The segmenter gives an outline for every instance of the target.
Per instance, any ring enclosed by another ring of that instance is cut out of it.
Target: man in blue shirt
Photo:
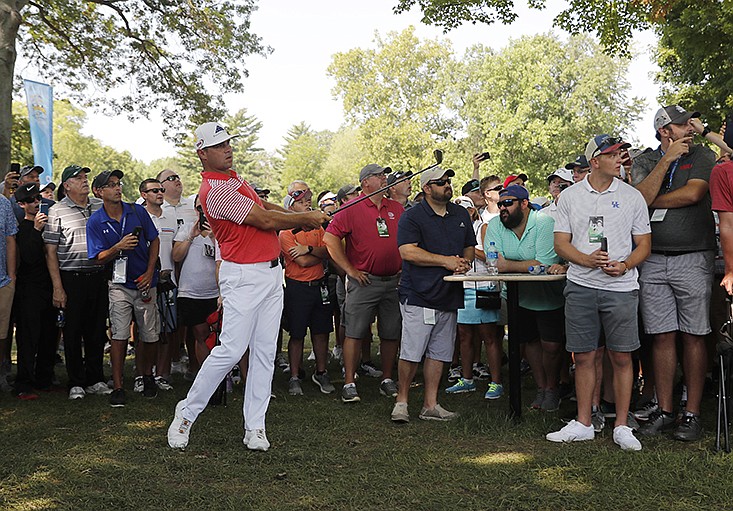
[[[399,291],[400,307],[402,314],[402,335],[400,357],[398,366],[400,386],[391,418],[393,422],[403,423],[409,421],[407,402],[409,389],[420,361],[424,358],[423,376],[425,381],[424,402],[419,418],[425,420],[449,421],[458,415],[444,409],[437,403],[437,394],[444,363],[452,360],[456,330],[456,310],[463,307],[463,288],[460,283],[443,281],[446,275],[467,272],[471,267],[476,241],[470,216],[464,208],[451,202],[452,195],[451,178],[455,172],[437,167],[423,173],[420,180],[425,200],[406,211],[401,217],[398,225],[397,242],[403,262]]]
[[[144,388],[143,397],[154,398],[157,394],[157,387],[152,372],[159,336],[159,322],[155,296],[157,281],[156,263],[159,251],[158,231],[145,209],[138,205],[122,202],[122,172],[117,170],[103,172],[94,179],[92,185],[93,193],[104,201],[103,208],[91,215],[87,224],[87,246],[89,259],[112,267],[112,282],[109,287],[111,338],[111,355],[114,389],[110,397],[111,407],[125,406],[125,395],[122,384],[125,355],[134,311],[141,342],[136,352],[136,363],[143,376]]]

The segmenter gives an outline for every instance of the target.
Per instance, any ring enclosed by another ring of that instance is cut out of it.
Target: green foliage
[[[662,2],[655,1],[579,0],[569,0],[568,7],[554,19],[554,25],[573,34],[586,33],[595,33],[608,54],[629,56],[628,46],[634,29],[647,28],[649,19],[655,11],[655,7]],[[446,31],[454,29],[465,23],[475,23],[491,24],[495,23],[510,24],[517,20],[518,15],[515,11],[515,2],[511,0],[462,0],[458,3],[454,0],[399,0],[393,11],[398,14],[405,12],[417,5],[423,13],[422,23],[443,27]],[[528,7],[541,10],[546,7],[546,0],[527,0]]]
[[[377,34],[375,39],[376,49],[355,49],[334,55],[327,72],[337,81],[333,93],[342,99],[347,119],[359,128],[358,144],[367,157],[375,162],[391,166],[398,170],[418,170],[433,148],[456,133],[459,123],[454,114],[443,107],[451,91],[453,59],[450,43],[443,41],[421,41],[414,35],[414,26],[399,33],[389,33],[384,40]]]
[[[219,93],[243,91],[243,78],[247,76],[243,56],[269,53],[270,49],[262,45],[260,38],[250,32],[250,16],[256,8],[254,0],[200,0],[195,2],[131,0],[59,0],[51,2],[30,2],[22,11],[24,21],[17,36],[21,53],[48,82],[64,88],[85,106],[99,105],[116,114],[125,113],[134,117],[159,109],[165,119],[166,133],[180,141],[187,127],[222,116],[225,112]]]
[[[733,72],[728,64],[733,43],[733,5],[730,1],[718,2],[693,2],[689,0],[681,0],[673,3],[664,23],[655,25],[655,29],[660,38],[657,61],[661,69],[658,79],[663,83],[662,96],[664,104],[682,104],[686,109],[702,111],[712,129],[718,129],[725,116],[733,107]]]
[[[538,192],[545,187],[545,176],[580,153],[589,137],[602,132],[626,136],[625,129],[638,119],[643,104],[639,99],[627,97],[630,85],[626,78],[627,61],[610,57],[586,36],[574,36],[565,44],[552,35],[539,35],[511,41],[507,47],[498,52],[479,46],[470,49],[462,63],[457,81],[462,101],[459,111],[466,124],[467,137],[460,142],[468,154],[479,152],[484,146],[493,154],[489,168],[504,176],[511,173],[526,172]]]
[[[377,37],[375,50],[356,49],[335,55],[328,72],[336,79],[336,93],[343,98],[347,117],[359,129],[356,141],[367,159],[389,165],[398,170],[417,170],[431,163],[431,150],[437,147],[445,150],[444,167],[455,169],[457,187],[472,176],[471,155],[489,150],[493,160],[483,166],[483,173],[503,176],[521,171],[527,173],[537,192],[545,190],[545,176],[581,152],[591,135],[607,132],[621,135],[638,118],[642,105],[641,100],[627,97],[630,86],[626,76],[628,60],[607,56],[588,36],[574,36],[566,43],[549,34],[512,40],[500,52],[481,46],[472,47],[461,59],[455,57],[449,42],[419,41],[410,27],[399,34],[390,34],[385,41]]]

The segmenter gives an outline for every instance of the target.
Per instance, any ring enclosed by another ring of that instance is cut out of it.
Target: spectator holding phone
[[[157,228],[144,208],[139,205],[122,202],[122,181],[123,173],[119,170],[101,172],[92,183],[93,193],[104,200],[104,206],[91,216],[87,225],[87,249],[89,258],[112,268],[109,290],[111,337],[111,359],[114,389],[110,396],[110,406],[123,407],[126,403],[125,393],[123,389],[123,371],[133,312],[137,324],[141,343],[137,351],[136,364],[143,376],[143,396],[147,398],[157,397],[157,386],[152,373],[160,330],[158,313],[156,305],[156,288],[158,277],[156,266],[160,242]]]
[[[43,167],[35,165],[27,165],[20,169],[16,188],[27,184],[34,183],[40,188],[40,174],[44,171]],[[18,204],[14,195],[9,198],[13,207],[13,211],[19,223],[24,219],[26,214],[24,209]],[[41,197],[41,207],[44,213],[48,214],[48,208],[54,204],[55,202],[49,198]]]
[[[50,390],[54,374],[57,328],[55,324],[56,311],[52,303],[52,283],[45,261],[44,243],[41,234],[45,227],[48,218],[46,214],[38,212],[41,198],[39,186],[35,183],[20,185],[13,196],[26,214],[20,224],[16,238],[18,249],[18,285],[14,300],[17,352],[17,374],[15,384],[15,390],[18,397],[23,400],[37,399],[38,395],[34,393],[34,388]]]

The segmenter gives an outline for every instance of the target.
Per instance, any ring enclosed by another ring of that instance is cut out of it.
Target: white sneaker
[[[558,431],[546,434],[546,439],[553,442],[571,442],[578,441],[593,440],[595,434],[593,426],[587,426],[575,420],[571,420],[568,424]]]
[[[134,386],[133,388],[134,392],[138,393],[142,393],[144,389],[144,385],[143,378],[142,376],[136,376],[134,382]]]
[[[333,358],[338,359],[336,360],[342,361],[343,351],[341,346],[336,345],[332,350],[332,352]]]
[[[173,389],[173,388],[168,381],[168,380],[160,376],[156,376],[155,379],[156,386],[161,390],[165,391],[169,391]]]
[[[100,381],[93,385],[88,386],[84,389],[86,394],[108,395],[112,393],[112,389],[105,383]]]
[[[633,431],[630,427],[623,425],[614,428],[613,433],[613,439],[616,444],[620,446],[623,451],[641,451],[642,446],[638,439],[633,435]]]
[[[180,400],[176,406],[173,421],[169,427],[167,435],[168,441],[168,445],[172,448],[176,449],[177,448],[182,449],[186,448],[189,440],[190,429],[193,423],[189,420],[184,418],[182,414],[185,407],[185,400]]]
[[[69,400],[83,399],[85,396],[85,392],[83,388],[79,386],[75,386],[70,389],[69,394]]]
[[[257,429],[255,430],[246,430],[243,442],[247,447],[248,449],[253,450],[266,451],[270,448],[270,444],[268,440],[264,429]]]

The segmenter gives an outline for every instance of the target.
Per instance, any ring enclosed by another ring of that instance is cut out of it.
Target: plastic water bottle
[[[537,265],[535,266],[529,266],[527,271],[531,274],[536,275],[543,275],[547,272],[544,265]]]
[[[489,249],[486,253],[486,261],[489,275],[498,275],[498,253],[496,249],[495,242],[491,241],[489,245]]]

